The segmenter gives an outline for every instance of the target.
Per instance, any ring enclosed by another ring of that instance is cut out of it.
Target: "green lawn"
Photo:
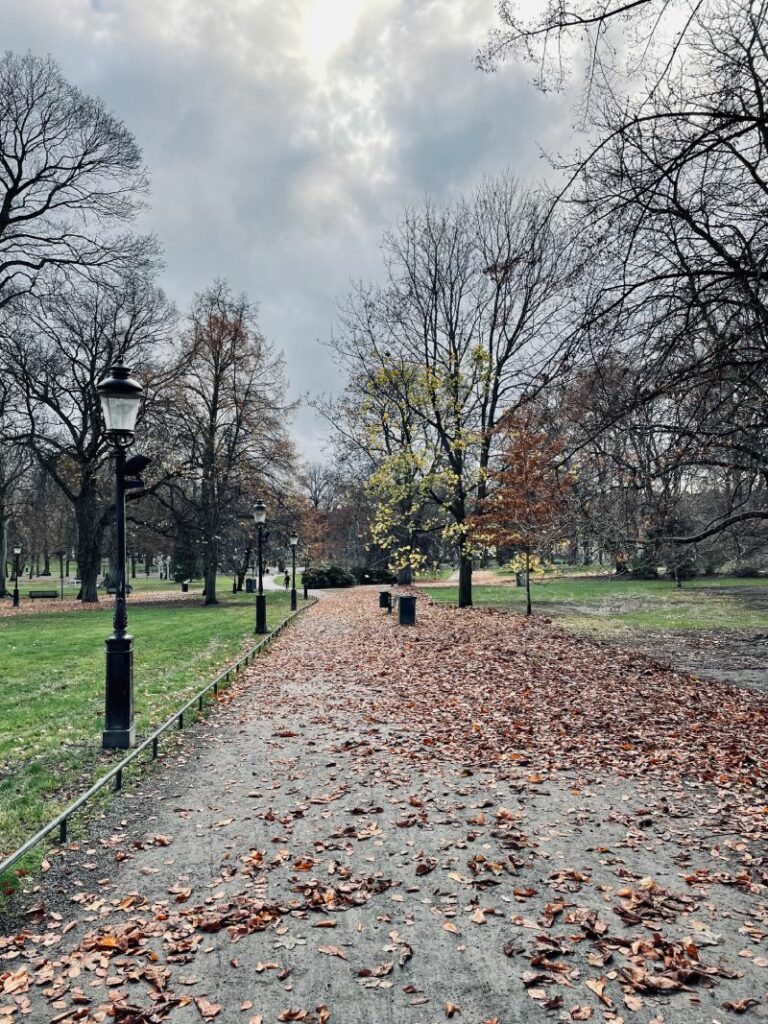
[[[613,633],[634,630],[740,628],[765,628],[768,624],[768,611],[764,601],[762,608],[751,599],[752,593],[763,594],[768,603],[768,579],[753,580],[732,578],[700,579],[685,582],[680,590],[668,580],[639,581],[610,578],[596,580],[584,578],[535,582],[532,587],[533,612],[555,617],[565,625],[579,631]],[[473,601],[478,606],[506,607],[513,611],[524,611],[525,589],[508,584],[473,587]],[[457,587],[429,588],[428,594],[440,602],[457,603]]]
[[[128,580],[134,592],[159,591],[180,591],[181,585],[172,580],[161,580],[156,576],[145,577],[142,573],[138,573],[136,577]],[[55,590],[60,594],[60,578],[56,573],[48,578],[35,577],[30,581],[28,577],[19,576],[19,591],[23,600],[30,591]],[[64,594],[66,599],[76,598],[80,586],[64,579]],[[218,580],[218,588],[220,593],[231,592],[232,576],[220,576]],[[199,593],[202,589],[202,580],[191,580],[190,589]],[[6,586],[9,591],[13,591],[13,580],[9,579]],[[99,594],[107,598],[105,592],[100,589]]]
[[[0,853],[10,852],[109,767],[112,756],[101,752],[105,669],[104,640],[111,630],[112,602],[109,598],[98,611],[38,613],[0,619]],[[129,628],[134,637],[134,680],[137,733],[146,735],[254,641],[255,607],[252,595],[227,593],[223,578],[219,606],[206,607],[199,601],[129,607]],[[289,612],[289,594],[267,592],[268,627],[273,629]]]

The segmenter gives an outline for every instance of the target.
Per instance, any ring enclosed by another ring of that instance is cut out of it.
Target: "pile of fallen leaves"
[[[356,679],[363,673],[370,681],[369,695],[360,704],[361,713],[406,722],[421,730],[426,756],[473,764],[504,763],[530,768],[532,774],[577,767],[617,772],[618,776],[653,775],[670,782],[688,779],[724,787],[749,788],[756,800],[765,798],[768,779],[768,696],[673,671],[646,657],[564,634],[546,620],[484,610],[459,610],[421,600],[416,628],[398,628],[395,618],[377,614],[370,594],[371,607],[348,607],[355,623],[355,645],[317,646],[312,654],[317,672],[331,672],[343,688],[345,674]],[[760,802],[754,812],[768,821],[768,806]]]

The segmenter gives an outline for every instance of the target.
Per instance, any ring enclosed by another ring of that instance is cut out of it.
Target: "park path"
[[[735,1019],[768,1020],[768,916],[765,771],[768,704],[757,695],[664,672],[644,657],[613,652],[560,635],[550,624],[479,611],[461,612],[419,600],[418,625],[407,630],[377,609],[375,590],[328,594],[274,643],[215,711],[142,785],[121,797],[87,843],[54,858],[23,920],[0,943],[0,1024],[84,1021],[122,1024],[303,1021],[336,1024],[424,1024],[451,1019],[468,1024],[588,1020],[618,1024],[707,1024]]]

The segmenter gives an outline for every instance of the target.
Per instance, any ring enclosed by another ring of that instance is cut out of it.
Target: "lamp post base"
[[[102,744],[104,749],[126,749],[135,745],[135,731],[133,707],[133,636],[114,634],[106,639],[106,682],[105,725]]]
[[[136,745],[135,725],[132,723],[129,729],[122,729],[104,730],[103,734],[102,745],[103,749],[130,749]]]
[[[297,592],[295,588],[291,589],[290,604],[290,611],[297,611]]]
[[[255,632],[258,634],[264,634],[268,633],[266,619],[266,599],[264,594],[257,594],[256,599],[256,627]]]
[[[12,598],[12,607],[19,607],[19,594],[18,590],[14,590]]]

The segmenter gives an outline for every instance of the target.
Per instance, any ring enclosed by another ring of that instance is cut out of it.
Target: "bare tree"
[[[17,510],[20,481],[29,470],[31,461],[31,454],[21,438],[23,428],[19,410],[19,397],[13,393],[13,381],[0,370],[0,597],[5,597],[7,593],[6,565],[8,556],[9,526]]]
[[[135,217],[148,186],[139,147],[123,123],[105,108],[101,100],[88,97],[66,81],[53,59],[6,52],[0,59],[0,307],[33,289],[42,271],[58,267],[82,269],[120,265],[146,253],[150,240],[119,233],[118,229]]]
[[[334,344],[349,372],[351,408],[381,407],[393,430],[405,427],[409,438],[397,440],[393,494],[403,485],[402,455],[410,452],[415,473],[428,481],[429,499],[443,512],[445,536],[454,544],[460,567],[459,604],[471,605],[472,556],[466,524],[477,502],[484,497],[494,429],[501,415],[549,381],[564,357],[559,331],[575,271],[545,202],[523,190],[511,177],[484,183],[473,199],[442,210],[429,203],[422,211],[408,211],[399,228],[384,237],[388,281],[382,289],[359,288],[343,313],[343,330]],[[405,474],[412,490],[417,478]],[[422,483],[416,492],[426,494]]]
[[[175,311],[148,275],[135,274],[86,282],[59,273],[48,280],[45,294],[7,312],[0,331],[0,349],[4,370],[23,398],[24,425],[21,436],[49,476],[72,503],[77,524],[78,542],[77,556],[83,602],[96,602],[103,533],[111,514],[113,486],[103,470],[109,455],[96,385],[110,365],[117,362],[133,363],[147,385],[147,396],[153,393],[151,361],[158,347],[167,340],[175,320]]]
[[[195,299],[176,355],[178,374],[172,393],[173,434],[182,478],[163,499],[186,531],[194,533],[203,553],[206,604],[216,603],[216,573],[229,536],[238,523],[249,523],[256,484],[279,486],[293,465],[294,453],[287,430],[293,405],[285,400],[286,385],[283,359],[259,332],[255,311],[244,295],[234,296],[226,282],[217,281]]]
[[[756,501],[768,481],[768,298],[766,287],[768,152],[764,107],[768,84],[768,4],[763,0],[698,0],[690,5],[673,0],[575,0],[569,7],[552,1],[541,15],[525,21],[507,5],[501,7],[502,26],[484,54],[490,62],[516,55],[539,61],[541,86],[562,85],[563,63],[587,39],[587,105],[582,109],[592,137],[587,147],[562,164],[567,179],[558,201],[569,206],[594,257],[592,283],[575,326],[587,365],[606,369],[605,384],[612,388],[619,361],[630,384],[602,405],[608,429],[646,405],[656,434],[675,455],[679,472],[689,479],[703,468],[740,476],[740,486],[726,489],[734,504],[685,538],[692,542],[751,519],[768,519],[768,510]]]

